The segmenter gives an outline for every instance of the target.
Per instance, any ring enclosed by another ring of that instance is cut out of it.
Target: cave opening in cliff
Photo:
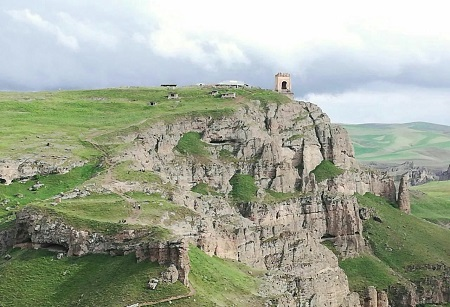
[[[237,140],[235,139],[212,139],[208,142],[211,144],[232,144],[237,143]]]
[[[2,178],[0,178],[0,184],[5,184],[6,182],[6,180]]]
[[[321,238],[322,239],[328,239],[335,238],[335,236],[328,233],[324,234]]]

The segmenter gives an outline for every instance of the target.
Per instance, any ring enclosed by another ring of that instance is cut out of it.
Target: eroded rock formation
[[[145,130],[122,137],[121,142],[129,143],[128,149],[114,158],[114,162],[130,161],[134,169],[153,173],[177,189],[169,195],[171,200],[196,212],[199,216],[198,222],[183,227],[169,226],[174,234],[200,247],[209,254],[237,260],[270,272],[261,288],[261,294],[268,297],[277,297],[278,306],[361,306],[358,295],[349,291],[347,278],[338,265],[336,255],[321,243],[328,241],[337,248],[344,257],[354,256],[366,248],[363,239],[360,212],[354,193],[371,192],[395,201],[396,193],[393,181],[385,175],[361,169],[355,159],[351,143],[345,130],[331,123],[328,117],[314,104],[302,102],[263,105],[255,101],[240,108],[231,116],[183,118],[173,122],[158,122]],[[56,223],[44,216],[24,214],[18,216],[15,243],[30,241],[34,244],[57,244],[63,246],[71,256],[98,252],[119,253],[136,252],[139,259],[147,258],[164,263],[174,262],[182,281],[186,282],[189,269],[184,245],[171,245],[166,242],[151,244],[142,243],[140,231],[126,231],[110,236],[76,230],[63,223]],[[232,189],[230,179],[237,173],[253,176],[258,189],[258,201],[235,204],[228,195]],[[201,157],[180,154],[176,147],[183,134],[191,131],[200,133],[208,155]],[[324,160],[328,160],[343,171],[341,175],[318,182],[312,171]],[[201,195],[191,192],[191,188],[202,181],[223,196]],[[295,193],[290,199],[270,202],[263,201],[267,190],[282,193]]]
[[[399,210],[400,210],[408,214],[412,213],[411,212],[408,183],[409,185],[409,176],[407,172],[406,174],[401,177],[399,186],[398,197],[397,202]]]
[[[24,159],[10,160],[11,159],[0,160],[0,183],[9,184],[16,179],[28,179],[35,175],[45,175],[59,173],[66,173],[75,167],[84,165],[87,161],[71,161],[64,157],[56,157],[50,159],[22,158]]]
[[[116,157],[116,161],[133,161],[135,169],[150,171],[159,175],[163,181],[175,185],[180,189],[174,195],[174,201],[196,211],[202,218],[196,230],[189,233],[190,239],[207,253],[244,262],[252,266],[270,270],[271,274],[267,279],[268,286],[261,290],[264,295],[271,296],[284,295],[280,299],[295,305],[308,303],[317,306],[359,306],[359,298],[349,291],[345,274],[338,266],[336,256],[320,242],[324,240],[330,241],[345,256],[353,256],[365,249],[358,204],[353,194],[371,192],[395,201],[396,193],[393,181],[385,175],[361,169],[355,159],[353,150],[346,131],[340,127],[331,124],[327,116],[316,106],[310,103],[270,104],[263,106],[256,101],[236,111],[232,117],[201,117],[177,121],[176,123],[157,123],[144,132],[129,137],[133,145],[123,155]],[[206,183],[218,192],[226,195],[231,191],[230,178],[237,173],[252,175],[259,189],[258,194],[262,200],[266,190],[287,193],[296,192],[302,194],[287,200],[268,204],[263,201],[238,204],[238,211],[227,198],[191,194],[190,189],[199,182]],[[184,156],[177,153],[176,147],[183,134],[190,131],[198,132],[206,146],[208,157],[200,159],[193,156]],[[317,182],[312,171],[324,160],[329,160],[343,170],[343,174],[329,180]],[[222,158],[223,152],[227,152],[229,159]]]
[[[112,255],[123,255],[135,252],[137,261],[148,260],[166,265],[174,264],[178,271],[178,279],[188,286],[188,276],[190,269],[186,243],[182,241],[164,241],[155,237],[150,229],[125,230],[112,234],[108,234],[77,229],[63,219],[50,215],[43,211],[32,208],[26,208],[18,213],[14,226],[6,232],[0,233],[0,237],[6,238],[0,241],[0,250],[5,250],[14,246],[34,248],[52,248],[65,253],[69,256],[81,256],[87,254],[106,253]]]

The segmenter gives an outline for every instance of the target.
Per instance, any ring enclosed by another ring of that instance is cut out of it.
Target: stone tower
[[[291,78],[289,73],[280,73],[282,72],[275,74],[275,91],[285,94],[291,97],[292,99],[293,95],[293,94],[291,90]]]
[[[277,73],[275,76],[275,91],[282,93],[287,93],[291,92],[291,78],[289,73]]]

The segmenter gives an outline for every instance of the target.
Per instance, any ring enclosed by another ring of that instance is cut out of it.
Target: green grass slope
[[[429,123],[417,122],[416,123],[398,124],[374,124],[344,125],[350,136],[354,146],[356,157],[359,160],[366,163],[370,162],[385,163],[402,163],[408,160],[413,161],[418,165],[436,168],[445,168],[450,162],[450,126],[438,125]]]
[[[22,250],[16,249],[11,252],[12,260],[0,260],[0,274],[2,282],[0,284],[0,306],[36,306],[124,306],[139,302],[155,301],[177,295],[187,294],[189,290],[179,282],[170,285],[161,283],[154,292],[145,288],[149,278],[157,278],[164,269],[157,264],[144,261],[137,264],[134,255],[112,257],[108,255],[89,255],[81,257],[73,257],[57,260],[54,253],[44,250]]]
[[[190,279],[196,294],[188,297],[190,290],[179,282],[172,284],[159,284],[156,290],[152,291],[146,288],[148,278],[158,278],[165,267],[146,261],[136,263],[135,256],[131,254],[126,256],[90,255],[79,257],[64,258],[57,261],[54,253],[44,250],[25,250],[15,249],[10,252],[12,259],[8,260],[0,259],[0,305],[5,307],[40,306],[125,306],[137,303],[156,302],[165,299],[170,299],[177,296],[186,296],[186,298],[165,303],[159,303],[158,306],[261,306],[262,300],[255,294],[258,283],[256,276],[248,274],[249,269],[241,264],[208,256],[196,247],[191,246],[189,252],[191,263]]]
[[[249,274],[249,268],[242,264],[232,261],[208,256],[196,247],[191,246],[189,250],[189,256],[191,263],[190,281],[196,292],[194,296],[184,299],[157,305],[160,306],[172,306],[195,307],[218,306],[235,306],[250,307],[263,306],[264,300],[256,295],[259,282],[255,273]]]
[[[438,182],[430,182],[425,184],[412,187],[410,189],[411,206],[412,214],[416,216],[446,227],[450,228],[450,181],[440,181]]]
[[[364,222],[364,236],[369,243],[374,254],[356,258],[344,260],[341,265],[349,278],[350,284],[353,290],[360,291],[367,285],[372,284],[382,289],[386,289],[390,285],[394,285],[398,281],[410,280],[416,282],[430,276],[442,274],[439,270],[427,270],[425,265],[443,264],[450,267],[450,230],[428,222],[415,216],[404,214],[381,198],[367,193],[363,196],[358,194],[358,201],[361,206],[374,209],[376,213],[381,219],[382,223],[371,219]],[[370,268],[374,269],[376,274],[367,275],[368,271],[373,272]],[[412,270],[412,266],[417,267]]]
[[[65,174],[55,174],[37,177],[24,183],[18,182],[16,181],[9,185],[0,185],[0,230],[4,222],[14,218],[14,212],[18,210],[24,205],[34,202],[40,202],[50,198],[60,193],[70,190],[83,183],[97,174],[100,169],[95,163],[90,163],[80,167],[75,168]],[[29,188],[38,182],[45,185],[36,191],[30,191]],[[47,202],[50,203],[52,199]]]
[[[399,282],[399,277],[395,275],[395,272],[386,264],[373,255],[368,254],[364,254],[358,257],[345,259],[339,262],[339,266],[343,269],[348,277],[350,290],[362,293],[366,290],[368,286],[373,286],[379,289],[387,289],[389,286]]]

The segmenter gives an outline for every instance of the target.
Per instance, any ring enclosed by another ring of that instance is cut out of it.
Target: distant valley
[[[413,122],[415,123],[395,124],[367,124],[343,125],[350,135],[355,151],[356,158],[362,163],[380,166],[397,165],[411,160],[417,166],[423,166],[436,171],[442,170],[446,170],[450,162],[450,126],[421,122]]]

